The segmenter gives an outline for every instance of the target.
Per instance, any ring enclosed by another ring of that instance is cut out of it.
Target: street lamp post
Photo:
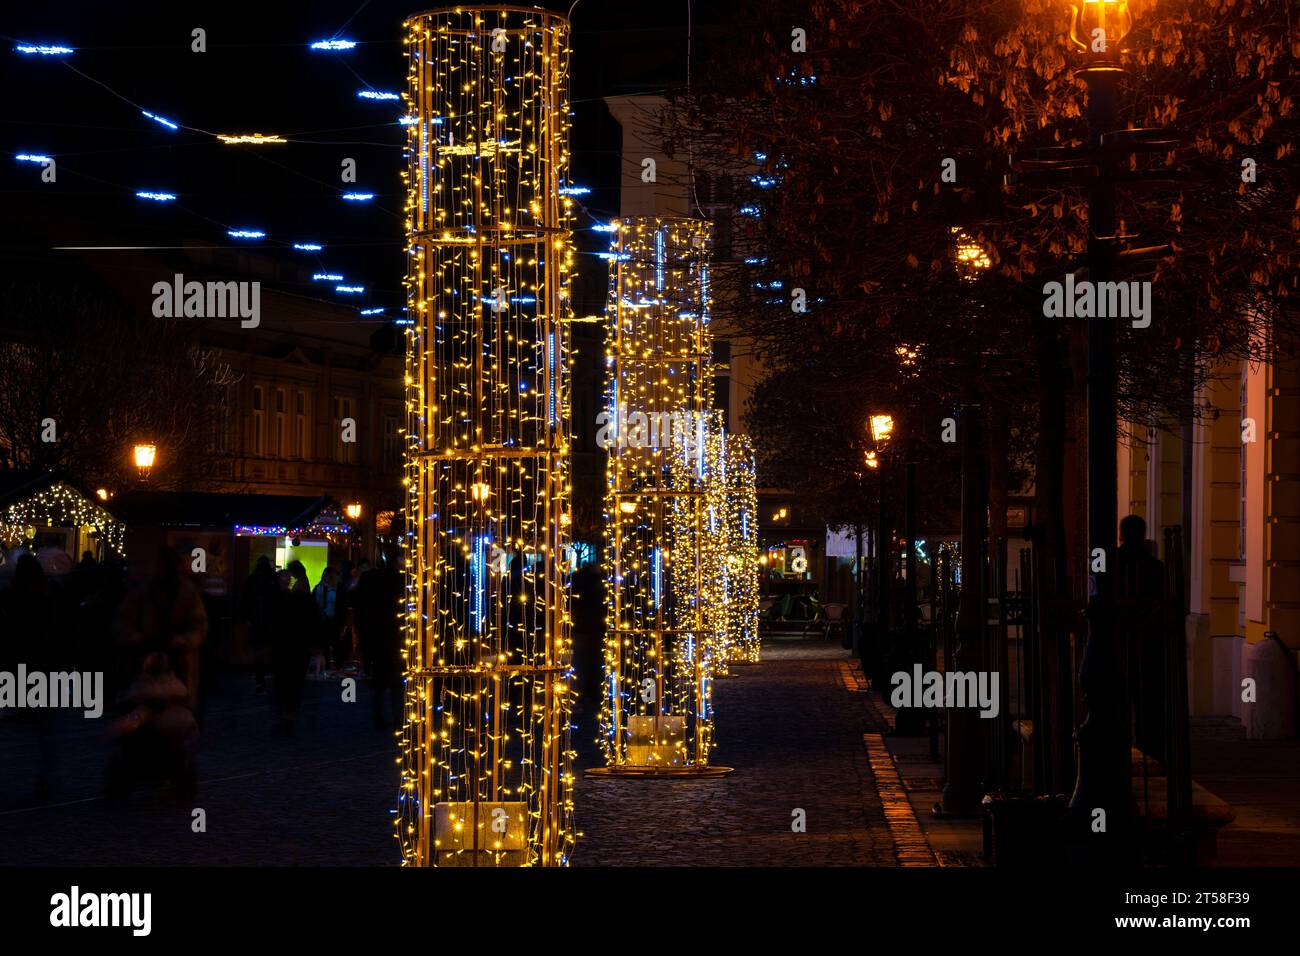
[[[903,620],[902,637],[905,652],[899,662],[908,667],[923,660],[918,625],[918,598],[917,579],[916,462],[910,455],[905,463],[904,531],[906,542],[904,562]],[[924,733],[927,720],[925,710],[912,707],[899,710],[896,715],[895,730],[896,735],[916,736]]]
[[[892,533],[889,527],[887,493],[881,461],[881,453],[892,437],[894,429],[894,418],[886,414],[869,415],[868,426],[874,449],[866,453],[866,464],[877,474],[878,500],[878,522],[876,535],[875,592],[876,608],[874,633],[870,645],[870,674],[877,684],[886,676],[883,672],[889,638],[891,558]]]
[[[1088,633],[1079,678],[1087,715],[1077,732],[1077,783],[1070,803],[1072,843],[1088,858],[1111,858],[1132,852],[1135,814],[1131,791],[1130,733],[1122,649],[1114,627],[1113,559],[1117,524],[1116,445],[1118,434],[1115,318],[1087,318],[1087,409],[1089,598],[1087,615]],[[1119,182],[1147,183],[1178,180],[1174,172],[1129,171],[1129,160],[1139,152],[1165,153],[1179,143],[1178,137],[1160,129],[1118,129],[1120,83],[1124,74],[1118,51],[1133,22],[1125,0],[1073,0],[1070,37],[1088,58],[1076,73],[1086,84],[1088,140],[1082,150],[1039,149],[1035,158],[1015,160],[1019,179],[1073,179],[1085,181],[1088,210],[1087,271],[1091,283],[1112,281],[1120,260],[1149,259],[1169,254],[1169,244],[1121,250],[1117,226],[1116,199]]]
[[[348,520],[351,527],[349,535],[349,558],[354,561],[360,559],[365,549],[362,535],[357,526],[363,512],[362,504],[357,500],[344,504],[344,513]]]
[[[962,462],[961,477],[961,584],[958,601],[957,642],[951,663],[944,666],[958,673],[978,672],[983,665],[984,613],[981,585],[988,517],[987,473],[983,458],[982,408],[972,403],[961,409]],[[947,771],[941,802],[932,810],[936,816],[968,817],[977,814],[983,793],[983,742],[979,715],[973,708],[947,706]]]
[[[1072,839],[1108,844],[1104,857],[1131,844],[1133,819],[1130,777],[1129,728],[1124,702],[1122,654],[1114,624],[1114,596],[1110,574],[1104,571],[1089,574],[1088,632],[1080,674],[1080,686],[1088,714],[1078,729],[1078,775],[1070,806]],[[1116,163],[1121,154],[1111,135],[1118,124],[1119,86],[1123,73],[1118,54],[1119,45],[1132,23],[1125,0],[1085,0],[1074,5],[1071,32],[1073,42],[1088,52],[1089,62],[1078,72],[1087,86],[1088,155],[1092,161],[1087,191],[1088,209],[1087,265],[1089,280],[1095,285],[1114,279],[1117,248]],[[1115,318],[1087,318],[1087,387],[1088,554],[1091,558],[1100,548],[1108,570],[1112,562],[1117,522],[1117,476],[1116,333]]]

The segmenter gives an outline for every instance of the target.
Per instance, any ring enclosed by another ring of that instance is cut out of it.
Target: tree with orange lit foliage
[[[1069,37],[1071,8],[1067,0],[895,0],[891,2],[746,0],[734,20],[748,26],[701,50],[694,91],[665,113],[664,135],[690,163],[697,184],[728,183],[734,210],[734,261],[717,271],[718,324],[748,338],[774,377],[758,393],[750,424],[767,465],[791,476],[808,454],[809,426],[792,408],[832,417],[816,426],[825,435],[860,436],[862,407],[910,409],[927,442],[956,404],[975,401],[989,410],[990,434],[1032,443],[1039,511],[1054,547],[1063,548],[1063,476],[1067,436],[1079,425],[1083,359],[1082,322],[1043,317],[1043,285],[1082,266],[1087,234],[1085,179],[1046,185],[1018,177],[1016,160],[1047,150],[1075,151],[1086,141],[1084,84],[1073,72],[1082,63]],[[1125,261],[1123,279],[1153,282],[1153,321],[1149,328],[1120,327],[1119,409],[1128,420],[1191,414],[1191,389],[1216,356],[1259,356],[1265,328],[1276,342],[1294,341],[1300,180],[1295,155],[1298,28],[1291,4],[1274,0],[1132,0],[1134,26],[1125,41],[1121,125],[1177,131],[1181,146],[1135,159],[1120,190],[1119,218],[1128,246],[1168,246],[1164,253]],[[845,453],[840,485],[851,486],[855,455]],[[1254,160],[1254,182],[1242,181],[1245,159]],[[795,309],[796,290],[802,290],[807,311]]]

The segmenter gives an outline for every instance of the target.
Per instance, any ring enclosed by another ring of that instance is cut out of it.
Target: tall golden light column
[[[758,663],[760,658],[759,615],[760,586],[755,453],[748,435],[724,433],[720,437],[719,454],[724,464],[718,482],[720,489],[717,509],[721,517],[718,523],[721,539],[718,550],[721,567],[722,595],[727,624],[726,661],[729,665]]]
[[[408,64],[407,279],[409,320],[407,352],[406,724],[400,734],[402,779],[397,827],[405,864],[465,866],[566,865],[573,845],[571,748],[568,735],[572,677],[566,562],[569,517],[568,286],[572,265],[570,202],[560,191],[567,184],[569,24],[563,17],[533,8],[486,7],[417,13],[404,21]]]
[[[759,563],[756,518],[757,510],[754,451],[747,436],[727,433],[722,412],[715,411],[708,415],[702,469],[704,512],[698,525],[678,519],[673,525],[679,551],[686,542],[700,551],[702,570],[699,585],[699,600],[703,610],[705,628],[715,644],[714,671],[716,678],[736,676],[729,671],[733,665],[758,664],[760,648],[758,631]],[[673,473],[680,473],[687,467],[678,456],[673,458]]]
[[[608,766],[588,772],[635,775],[717,775],[730,771],[707,763],[712,742],[712,683],[719,650],[706,602],[701,530],[705,517],[705,441],[713,388],[708,281],[711,227],[703,220],[642,217],[616,221],[606,346],[608,418],[612,419],[608,449],[606,515],[608,588],[601,734]]]

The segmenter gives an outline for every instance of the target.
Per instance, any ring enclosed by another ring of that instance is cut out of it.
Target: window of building
[[[731,343],[714,339],[713,345],[713,361],[715,366],[728,370],[723,374],[714,376],[714,391],[713,408],[722,412],[724,423],[730,428],[730,377]]]
[[[214,430],[215,434],[213,450],[219,454],[231,454],[234,450],[234,441],[233,424],[235,419],[234,412],[234,407],[236,399],[235,390],[228,386],[222,390],[214,415]]]
[[[311,406],[309,393],[303,390],[297,390],[295,397],[294,424],[294,456],[308,460],[311,456],[310,442],[311,424],[310,410]]]
[[[274,404],[272,425],[270,454],[274,457],[288,457],[289,449],[287,438],[287,401],[285,388],[275,388],[274,393]]]
[[[358,450],[356,441],[359,437],[359,425],[354,427],[351,442],[344,442],[343,425],[345,419],[356,420],[355,400],[350,396],[334,396],[333,401],[333,438],[334,460],[341,463],[354,464],[358,462]]]
[[[383,453],[383,472],[390,473],[400,470],[402,459],[402,447],[400,429],[400,421],[398,415],[385,415],[384,420]]]
[[[262,456],[266,454],[266,416],[264,390],[262,386],[254,386],[252,401],[252,442],[251,453],[256,456]]]
[[[1239,557],[1243,562],[1246,558],[1247,512],[1247,458],[1245,441],[1236,443],[1239,463]],[[1248,387],[1249,363],[1242,362],[1242,368],[1240,390],[1240,416],[1242,423],[1249,417],[1248,406]]]

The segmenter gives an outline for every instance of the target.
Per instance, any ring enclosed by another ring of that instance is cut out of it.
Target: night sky
[[[0,241],[0,265],[11,276],[49,269],[66,276],[86,254],[52,251],[56,245],[244,245],[316,270],[341,273],[369,291],[349,304],[397,311],[402,305],[402,150],[401,103],[359,99],[360,89],[402,92],[405,78],[400,21],[423,7],[393,0],[168,4],[82,2],[5,8],[0,36],[7,51],[0,57],[2,172],[0,184],[11,224]],[[665,92],[684,84],[688,3],[632,5],[581,0],[573,14],[573,181],[594,190],[580,201],[598,218],[617,213],[620,133],[600,100],[604,95]],[[211,133],[278,133],[303,142],[257,147],[226,146],[201,132],[169,129],[142,115],[141,110]],[[78,52],[68,57],[23,56],[10,52],[17,42],[70,45]],[[15,153],[49,154],[58,160],[58,183],[41,183],[39,166],[13,160]],[[695,36],[708,33],[721,5],[695,2],[692,10]],[[358,48],[344,53],[313,52],[309,42],[337,37],[358,41]],[[604,262],[583,256],[584,285],[602,286]],[[228,228],[264,230],[268,239],[245,243],[226,237]],[[178,201],[158,204],[134,197],[137,190],[175,192]],[[358,162],[356,185],[341,183],[340,163],[347,156]],[[603,248],[604,237],[582,230],[576,236],[579,250]],[[348,189],[376,194],[372,203],[349,203],[338,197]],[[192,29],[207,31],[207,53],[191,52]],[[318,242],[328,247],[322,254],[293,251],[293,242]],[[593,219],[579,212],[574,227],[589,227]],[[571,2],[544,4],[563,12]],[[328,294],[308,286],[297,292]]]

